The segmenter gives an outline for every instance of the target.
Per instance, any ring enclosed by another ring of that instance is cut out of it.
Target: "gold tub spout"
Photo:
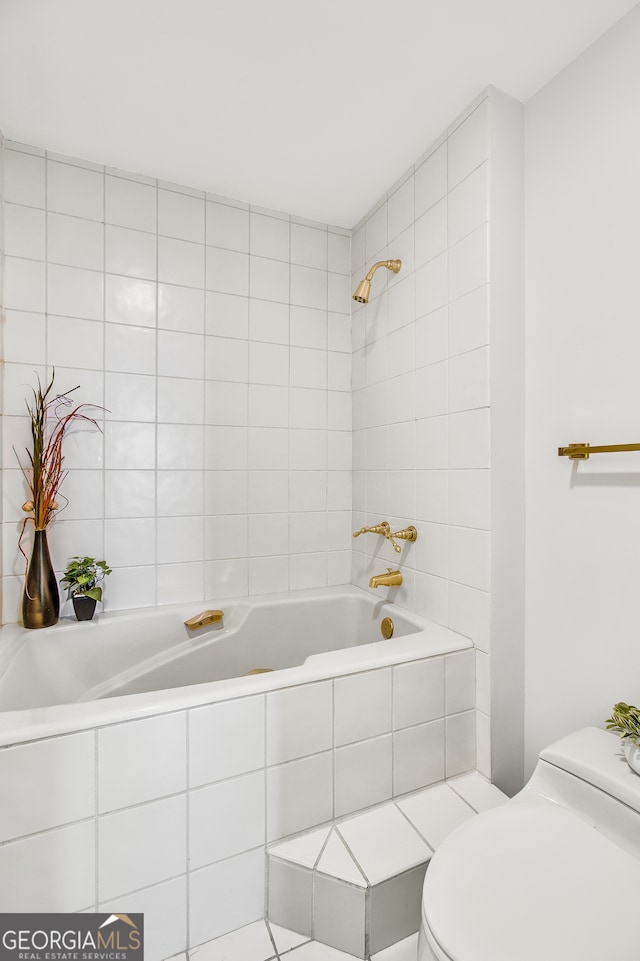
[[[221,621],[224,615],[223,611],[219,610],[207,610],[185,621],[184,623],[188,630],[194,631],[213,623]]]
[[[369,588],[377,588],[382,586],[391,587],[397,587],[402,585],[402,573],[398,570],[393,571],[389,567],[386,574],[381,574],[371,577],[369,584]]]

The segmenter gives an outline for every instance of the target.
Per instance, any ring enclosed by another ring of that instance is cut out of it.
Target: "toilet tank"
[[[512,799],[510,803],[556,803],[569,808],[603,834],[640,860],[640,777],[629,767],[622,751],[620,738],[615,734],[595,728],[584,728],[560,740],[542,751],[531,779],[522,791]]]

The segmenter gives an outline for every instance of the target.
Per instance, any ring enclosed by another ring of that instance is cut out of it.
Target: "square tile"
[[[336,749],[335,756],[335,815],[339,817],[391,798],[393,792],[392,781],[393,748],[391,735],[363,741]]]
[[[264,738],[264,714],[265,708],[263,695],[254,695],[249,697],[225,702],[192,710],[189,715],[189,737],[190,741],[189,762],[189,784],[193,787],[261,768],[265,761]],[[220,729],[228,732],[224,738],[216,737]]]
[[[267,763],[273,765],[330,749],[333,744],[333,699],[332,682],[326,681],[274,692],[267,694]]]
[[[151,803],[102,817],[98,824],[99,872],[99,896],[101,901],[112,899],[128,892],[167,880],[184,873],[187,865],[186,836],[186,803],[184,795]],[[131,838],[136,838],[136,843],[132,845]]]
[[[144,914],[144,950],[146,961],[161,961],[184,950],[186,943],[187,895],[187,882],[184,876],[137,892],[133,897],[129,895],[99,905],[100,912],[109,913],[124,913],[131,910],[131,904],[135,900],[135,910]]]
[[[220,203],[207,201],[206,206],[206,243],[211,246],[235,250],[241,252],[249,252],[249,211]]]
[[[189,838],[190,864],[193,869],[242,853],[265,843],[265,778],[262,770],[191,791],[189,798]]]
[[[158,280],[163,283],[182,285],[195,288],[204,288],[205,267],[204,246],[184,240],[164,237],[158,237]]]
[[[181,712],[106,727],[98,731],[98,804],[100,813],[152,800],[186,790],[186,715]],[[161,744],[162,764],[157,763],[156,751]]]
[[[317,861],[316,869],[321,873],[363,888],[367,887],[367,883],[362,873],[356,864],[351,853],[347,849],[342,838],[337,831],[332,829],[329,837]]]
[[[49,264],[47,270],[48,281],[47,294],[47,309],[50,314],[96,320],[103,320],[103,275],[99,272],[64,266]]]
[[[156,279],[156,238],[153,234],[121,227],[107,225],[105,229],[105,259],[106,269],[109,273],[118,274],[152,280]]]
[[[0,846],[0,901],[4,912],[31,913],[36,905],[40,911],[72,913],[83,909],[96,901],[95,878],[95,821],[85,821]]]
[[[473,709],[475,705],[476,667],[476,651],[469,650],[447,655],[445,659],[446,691],[446,714],[452,714]]]
[[[311,936],[313,911],[313,875],[312,870],[286,862],[282,862],[270,857],[269,862],[268,895],[267,915],[270,921],[306,936]]]
[[[475,768],[476,752],[476,711],[469,711],[446,718],[446,776],[450,777],[467,772]]]
[[[265,914],[264,870],[264,850],[261,848],[190,873],[190,886],[189,944],[195,946],[233,931],[263,918]]]
[[[316,940],[358,957],[365,957],[366,909],[366,893],[364,888],[355,887],[335,879],[316,874],[314,878],[313,906],[314,910],[313,934]]]
[[[3,157],[3,167],[4,181],[3,186],[4,200],[7,202],[45,208],[45,165],[46,161],[42,158],[11,149],[7,145]]]
[[[107,224],[111,224],[156,233],[156,187],[139,183],[116,176],[106,175],[105,180],[105,211]]]
[[[158,233],[165,236],[204,244],[205,236],[205,201],[162,188],[158,190]]]
[[[151,281],[123,276],[107,275],[106,280],[105,311],[105,320],[111,323],[145,327],[156,327],[156,284]]]
[[[420,929],[422,891],[426,864],[422,864],[372,888],[370,912],[371,920],[370,939],[369,950],[374,954],[411,935]]]
[[[99,221],[103,219],[103,174],[73,165],[49,160],[47,164],[47,204],[48,210]]]
[[[269,768],[267,774],[267,838],[272,841],[316,826],[333,819],[333,760],[331,751]]]
[[[445,775],[444,732],[444,724],[442,719],[397,731],[394,735],[394,795],[400,795],[443,779]]]
[[[435,657],[400,665],[394,668],[394,730],[434,720],[444,715],[444,658]]]
[[[0,751],[0,780],[6,785],[20,785],[21,803],[5,806],[0,824],[0,841],[6,841],[95,815],[94,778],[94,735],[87,732],[6,748]],[[60,771],[65,771],[63,784],[59,776]]]
[[[10,204],[6,204],[4,208],[4,252],[9,255],[40,260],[45,260],[45,219],[44,211],[32,207]]]
[[[338,746],[382,734],[391,730],[392,673],[390,669],[370,671],[335,680],[335,742]]]

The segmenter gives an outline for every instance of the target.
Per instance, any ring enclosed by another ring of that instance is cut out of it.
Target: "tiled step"
[[[423,878],[433,852],[451,830],[477,813],[504,803],[506,796],[477,773],[473,772],[341,820],[271,847],[268,852],[268,917],[271,921],[361,959],[367,959],[417,931],[420,920],[420,904]]]

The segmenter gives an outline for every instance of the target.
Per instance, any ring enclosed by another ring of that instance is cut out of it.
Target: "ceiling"
[[[351,227],[482,89],[490,83],[524,102],[635,5],[637,0],[349,0],[81,0],[0,0],[0,127],[4,137],[336,225]]]

